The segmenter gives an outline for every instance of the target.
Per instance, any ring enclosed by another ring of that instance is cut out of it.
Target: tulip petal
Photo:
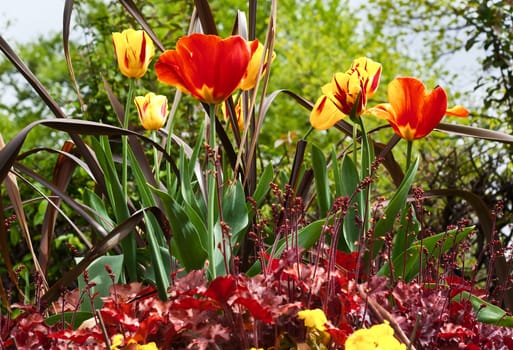
[[[163,83],[175,86],[182,92],[189,94],[192,93],[187,89],[186,84],[183,78],[183,74],[181,70],[181,60],[176,50],[165,50],[161,55],[155,65],[155,69],[158,79]]]
[[[445,90],[441,87],[438,86],[428,94],[424,96],[419,113],[418,117],[420,121],[417,128],[416,134],[416,138],[420,138],[424,137],[432,131],[440,122],[446,113],[447,105],[447,96]]]
[[[322,130],[326,130],[333,126],[336,122],[343,119],[344,115],[337,107],[327,96],[323,95],[317,100],[315,105],[311,112],[310,117],[310,122],[312,126],[316,129]]]
[[[445,114],[449,116],[466,117],[470,116],[469,115],[469,111],[464,107],[460,105],[457,105],[453,107],[448,109],[447,109]]]

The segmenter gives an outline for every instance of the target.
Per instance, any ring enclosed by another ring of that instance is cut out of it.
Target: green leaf
[[[117,224],[121,223],[129,217],[130,213],[127,202],[127,198],[125,198],[120,180],[116,170],[107,136],[100,136],[100,140],[92,139],[92,146],[101,168],[104,171],[106,187],[110,203],[113,209]],[[124,262],[126,266],[126,270],[130,281],[137,281],[136,246],[135,236],[132,232],[120,244],[125,258]]]
[[[392,250],[392,259],[393,259],[400,254],[410,247],[413,242],[417,236],[420,230],[420,224],[415,216],[415,213],[412,207],[411,216],[410,218],[408,212],[411,207],[412,206],[407,204],[403,209],[401,215],[401,221],[399,226],[395,232],[395,236],[393,241]]]
[[[318,201],[319,213],[321,217],[326,217],[328,212],[331,207],[331,199],[327,173],[327,163],[324,155],[320,149],[314,145],[312,147],[312,164],[314,175],[317,203]]]
[[[256,186],[256,188],[253,194],[253,198],[256,202],[258,208],[260,205],[269,191],[269,186],[274,176],[274,172],[272,164],[269,164],[260,176]]]
[[[508,315],[506,311],[501,308],[486,301],[466,291],[462,291],[462,292],[455,296],[453,300],[461,301],[466,299],[470,301],[473,305],[476,316],[479,322],[505,327],[513,327],[513,316]]]
[[[333,145],[331,153],[331,163],[335,165],[332,167],[333,171],[334,180],[335,186],[335,193],[336,197],[341,197],[343,192],[343,190],[344,182],[342,181],[341,172],[338,166],[338,160],[336,151]]]
[[[110,287],[112,284],[111,278],[105,268],[105,265],[109,265],[114,275],[114,282],[117,283],[122,273],[123,267],[123,255],[113,255],[107,256],[108,255],[99,257],[95,260],[87,267],[89,283],[95,283],[95,286],[91,287],[90,292],[91,295],[98,291],[98,294],[93,301],[95,309],[99,309],[103,304],[101,297],[105,297],[110,295]],[[94,311],[91,306],[91,302],[87,296],[84,296],[84,299],[81,304],[80,310],[90,313]],[[82,291],[86,285],[84,279],[83,274],[81,274],[78,279],[78,286],[80,291]],[[74,258],[77,264],[83,259],[81,258]]]
[[[205,248],[203,247],[201,238],[195,226],[191,223],[188,211],[181,206],[175,199],[164,192],[159,190],[153,189],[162,201],[166,211],[167,216],[169,220],[173,236],[171,242],[171,253],[180,261],[187,271],[203,268],[207,255]]]
[[[231,237],[230,241],[233,248],[233,253],[236,254],[240,242],[242,241],[244,231],[248,225],[249,221],[246,205],[245,191],[239,180],[237,183],[226,186],[223,196],[222,207],[223,220],[230,228]],[[215,240],[215,246],[227,249],[224,255],[220,249],[214,250],[214,261],[217,275],[223,275],[229,272],[225,268],[225,259],[230,260],[232,251],[229,247],[230,242],[224,241],[221,228],[218,220],[214,228]]]
[[[356,215],[362,212],[362,207],[361,203],[362,197],[359,193],[355,193],[360,181],[358,171],[351,156],[345,155],[342,160],[341,173],[341,178],[338,180],[341,184],[341,195],[344,196],[350,197],[354,195],[354,199],[350,202],[350,209],[344,219],[343,226],[343,240],[338,241],[338,249],[348,252],[355,252],[358,248],[355,243],[359,240],[361,227],[355,222]]]
[[[66,312],[60,313],[50,316],[45,319],[45,324],[49,326],[53,326],[60,323],[64,322],[66,326],[71,325],[73,329],[77,329],[83,322],[93,317],[93,313],[89,312],[79,311],[75,311],[73,312]]]
[[[155,217],[152,214],[148,215],[145,211],[144,215],[146,224],[146,232],[152,265],[154,272],[155,281],[160,300],[167,300],[167,289],[170,284],[169,254],[162,254],[162,251],[166,252],[168,250],[166,246],[162,247],[159,243],[159,241],[156,236],[159,232],[161,236],[162,234],[159,229],[159,225]],[[168,257],[167,263],[164,263],[164,256]]]
[[[420,255],[422,251],[422,266],[423,268],[428,260],[438,260],[442,254],[446,253],[449,249],[453,248],[469,235],[474,229],[474,225],[463,229],[456,229],[434,235],[415,242],[406,250],[393,259],[393,267],[395,279],[403,275],[404,281],[410,281],[418,275],[421,268]],[[379,270],[378,275],[390,275],[390,265],[387,263]],[[424,251],[428,252],[425,255]]]
[[[413,180],[414,180],[419,163],[419,159],[418,157],[408,170],[401,184],[393,196],[385,210],[385,215],[377,223],[374,232],[374,243],[373,241],[374,248],[372,253],[372,257],[375,257],[380,250],[383,244],[382,238],[385,237],[386,233],[393,231],[393,226],[396,220],[398,214],[406,205],[408,196]]]
[[[233,236],[232,239],[235,241],[239,241],[239,235],[247,226],[249,222],[248,215],[246,208],[246,198],[243,186],[238,180],[237,183],[226,186],[222,201],[223,220],[229,225]]]

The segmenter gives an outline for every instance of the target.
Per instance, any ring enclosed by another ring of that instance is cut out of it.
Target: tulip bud
[[[157,130],[161,128],[165,123],[168,112],[168,103],[166,97],[162,95],[157,95],[151,92],[143,96],[139,96],[135,97],[134,101],[137,107],[138,112],[140,121],[143,127],[147,130]]]

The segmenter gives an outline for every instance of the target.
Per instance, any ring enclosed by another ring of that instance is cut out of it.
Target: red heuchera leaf
[[[342,324],[341,326],[337,328],[333,327],[328,327],[326,330],[330,335],[335,345],[343,346],[348,336],[352,334],[355,331],[347,324]]]
[[[221,303],[227,303],[228,299],[234,295],[237,288],[237,284],[235,276],[231,275],[221,276],[213,280],[204,295],[213,299]]]
[[[103,334],[95,329],[78,329],[76,330],[70,329],[59,331],[48,335],[48,338],[54,339],[71,341],[78,344],[84,344],[91,341],[95,340],[100,342],[104,342]]]
[[[240,297],[235,300],[234,303],[242,305],[246,307],[253,317],[262,321],[269,324],[275,323],[274,322],[272,315],[269,309],[260,304],[254,299],[248,298]]]
[[[346,253],[342,251],[337,250],[336,253],[336,264],[343,269],[347,271],[352,271],[352,272],[356,271],[359,253],[360,252],[356,252]]]
[[[173,308],[188,309],[193,309],[203,311],[210,310],[219,309],[220,307],[210,300],[189,296],[184,296],[177,300],[173,304]]]

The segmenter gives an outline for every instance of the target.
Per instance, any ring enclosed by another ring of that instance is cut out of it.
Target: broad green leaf
[[[149,216],[145,211],[144,215],[146,224],[146,233],[148,244],[152,265],[154,272],[155,281],[160,300],[167,300],[167,289],[170,284],[169,255],[161,253],[167,251],[167,246],[162,247],[159,243],[159,239],[155,236],[158,234],[162,235],[159,225],[155,217],[150,212]],[[168,258],[167,260],[162,259],[164,256]]]
[[[349,197],[354,196],[354,198],[350,204],[350,210],[348,211],[343,223],[343,239],[340,239],[337,246],[341,251],[352,252],[357,250],[357,246],[355,243],[359,240],[361,228],[360,226],[356,224],[355,218],[357,214],[361,216],[362,208],[361,202],[362,198],[361,193],[355,193],[360,181],[358,171],[351,156],[345,155],[342,160],[341,173],[341,178],[335,181],[339,181],[341,185],[341,195]]]
[[[329,186],[327,172],[327,163],[324,155],[320,149],[314,145],[312,147],[312,164],[314,175],[316,194],[320,217],[326,217],[328,212],[331,207],[331,199]]]
[[[256,188],[253,194],[253,198],[256,202],[258,208],[260,205],[269,191],[269,185],[272,180],[274,176],[274,172],[272,164],[269,164],[260,176],[257,183]]]
[[[123,255],[107,255],[99,257],[95,260],[87,267],[89,283],[95,283],[95,286],[91,287],[90,292],[91,295],[98,291],[98,295],[93,300],[95,309],[99,309],[103,304],[101,297],[105,297],[110,295],[110,287],[113,283],[109,274],[105,269],[105,265],[109,265],[114,275],[114,283],[118,282],[122,273],[123,267]],[[91,303],[90,299],[86,296],[84,296],[84,300],[82,301],[80,311],[92,312]],[[83,274],[81,274],[78,279],[78,286],[80,291],[83,291],[86,285],[84,279]],[[78,264],[82,258],[75,258],[76,263]]]
[[[473,306],[476,316],[477,320],[484,323],[491,324],[504,327],[513,327],[513,316],[509,315],[506,311],[501,308],[486,301],[466,291],[462,291],[452,299],[457,301],[466,300],[470,300]]]
[[[410,189],[416,174],[419,163],[419,159],[418,157],[408,170],[401,184],[386,207],[384,217],[377,222],[374,232],[374,243],[373,241],[374,248],[372,253],[372,257],[375,257],[380,250],[383,244],[382,238],[389,232],[393,232],[393,227],[399,212],[405,207]]]
[[[332,147],[332,150],[330,155],[331,157],[331,163],[335,165],[332,167],[333,171],[334,180],[335,186],[335,196],[337,197],[341,197],[343,192],[343,183],[341,175],[341,172],[338,166],[338,160],[336,151],[334,147]]]
[[[248,214],[246,210],[246,202],[244,189],[239,181],[237,183],[226,186],[222,202],[222,209],[223,221],[230,227],[231,239],[223,240],[223,237],[219,220],[215,225],[214,229],[216,249],[214,253],[214,261],[216,268],[216,272],[218,275],[227,273],[225,266],[225,258],[229,262],[231,258],[232,249],[234,254],[238,251],[238,243],[242,241],[243,233],[249,222]],[[227,250],[224,254],[218,247]],[[229,245],[231,244],[231,249]]]
[[[66,312],[60,313],[50,316],[45,319],[45,324],[49,326],[53,326],[58,324],[62,324],[63,320],[66,326],[71,325],[73,329],[77,329],[83,322],[89,319],[93,318],[93,313],[89,312],[81,311],[75,311],[73,312]]]
[[[84,192],[84,200],[91,208],[94,211],[93,214],[99,223],[108,231],[112,230],[113,227],[115,227],[115,224],[109,216],[108,212],[105,206],[105,202],[95,193],[89,189],[87,187]]]
[[[92,146],[101,168],[104,173],[106,187],[110,203],[113,209],[117,224],[121,223],[129,217],[130,213],[120,180],[116,170],[112,154],[107,136],[100,136],[100,140],[92,139]],[[130,233],[120,244],[124,255],[124,262],[126,266],[126,271],[130,281],[137,281],[136,248],[136,242],[134,233]]]
[[[392,250],[392,259],[400,254],[410,247],[414,241],[418,234],[420,230],[420,224],[417,219],[414,211],[410,204],[406,204],[402,211],[401,216],[401,221],[399,226],[395,232],[395,236],[393,241]],[[408,212],[411,207],[411,218]]]
[[[162,201],[172,230],[171,253],[180,261],[187,271],[203,268],[204,263],[207,258],[207,253],[202,245],[202,241],[196,227],[191,223],[188,212],[173,198],[163,191],[152,189]]]
[[[450,249],[454,247],[469,235],[474,229],[474,225],[463,229],[456,229],[434,235],[415,242],[404,252],[393,258],[393,267],[395,279],[403,275],[404,281],[410,281],[418,275],[421,267],[420,252],[428,251],[422,254],[422,267],[431,259],[439,259],[441,255],[445,253]],[[390,275],[390,265],[387,263],[379,270],[378,275]]]
[[[248,215],[246,208],[246,198],[243,186],[238,180],[237,183],[231,185],[227,185],[224,192],[222,202],[223,221],[229,225],[234,241],[239,241],[239,235],[247,226],[249,222]]]

